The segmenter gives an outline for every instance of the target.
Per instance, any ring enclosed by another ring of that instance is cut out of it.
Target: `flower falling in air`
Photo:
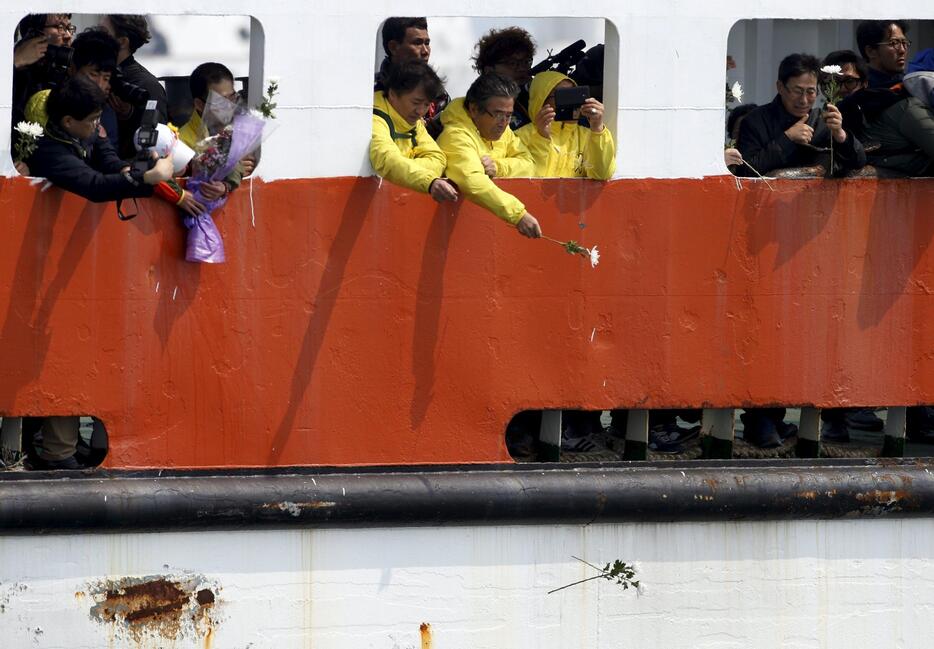
[[[596,267],[599,263],[600,255],[596,245],[588,250],[590,262],[592,267]]]
[[[731,87],[731,94],[736,101],[742,103],[743,90],[741,85],[737,80]]]

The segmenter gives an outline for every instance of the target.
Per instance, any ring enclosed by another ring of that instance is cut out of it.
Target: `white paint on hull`
[[[434,649],[703,648],[795,648],[924,647],[934,634],[934,519],[568,526],[525,526],[343,530],[304,530],[0,537],[0,633],[4,647],[65,647],[72,649],[111,647],[235,648],[402,649],[422,647],[418,625],[430,622]],[[144,625],[132,632],[124,622],[103,623],[89,614],[95,600],[90,589],[103,580],[158,575],[182,580],[195,576],[215,591],[212,638],[204,637],[210,625],[187,623],[169,640]],[[600,579],[548,596],[547,590],[592,575],[572,554],[600,564],[613,560],[636,561],[645,590],[641,595]]]

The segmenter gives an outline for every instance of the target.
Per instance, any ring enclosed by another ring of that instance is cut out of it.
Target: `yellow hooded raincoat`
[[[372,120],[372,135],[370,147],[370,161],[377,174],[393,183],[417,191],[427,193],[432,182],[442,176],[446,163],[445,156],[437,144],[426,131],[423,121],[419,120],[414,126],[408,123],[391,105],[383,92],[379,91],[374,94],[374,108],[390,116],[396,136],[394,139],[387,120],[374,113]]]
[[[576,123],[555,121],[550,125],[551,139],[543,138],[536,128],[534,122],[524,125],[516,133],[532,154],[534,161],[534,176],[539,177],[558,177],[562,178],[583,177],[596,180],[608,180],[615,171],[615,146],[613,138],[607,126],[599,134]],[[555,71],[545,71],[535,76],[530,87],[530,115],[534,118],[541,109],[552,90],[563,80],[574,82],[565,75]]]
[[[512,224],[516,224],[526,212],[525,206],[520,200],[499,188],[485,172],[481,158],[488,155],[496,164],[496,177],[531,177],[533,173],[533,164],[531,155],[516,135],[508,127],[499,140],[491,141],[483,139],[464,106],[464,98],[458,98],[451,102],[440,115],[444,128],[438,142],[447,157],[447,175],[467,198]]]

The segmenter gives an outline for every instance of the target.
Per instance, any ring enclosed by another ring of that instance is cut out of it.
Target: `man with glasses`
[[[517,229],[525,237],[536,238],[542,235],[538,221],[526,209],[522,202],[496,185],[492,178],[507,177],[532,177],[534,166],[531,154],[509,127],[519,89],[515,82],[494,72],[489,72],[477,78],[469,88],[465,97],[453,100],[440,115],[444,130],[437,142],[447,157],[447,175],[467,199],[487,209]]]
[[[865,150],[858,140],[844,130],[841,113],[833,104],[826,103],[822,111],[814,107],[818,94],[818,78],[820,63],[816,57],[806,54],[791,54],[781,61],[776,84],[778,93],[772,102],[751,112],[742,122],[737,147],[745,161],[763,175],[778,168],[811,166],[819,163],[827,166],[829,175],[841,175],[849,170],[861,168],[866,162]],[[736,172],[745,175],[755,174],[744,164]],[[833,169],[829,169],[831,137],[833,141]]]
[[[517,27],[510,27],[500,30],[492,30],[481,38],[475,47],[476,54],[473,58],[474,67],[479,74],[494,72],[516,83],[520,90],[516,99],[510,126],[514,130],[532,121],[527,109],[528,103],[527,86],[531,79],[531,70],[536,47],[534,42],[527,30]]]
[[[13,90],[12,103],[12,124],[14,125],[25,119],[25,106],[28,99],[37,92],[51,87],[57,81],[53,77],[55,71],[50,69],[46,55],[49,46],[70,47],[75,28],[71,23],[71,14],[29,14],[21,20],[16,29],[17,42],[14,46]]]
[[[879,20],[877,21],[863,21],[857,27],[856,37],[859,50],[869,67],[868,83],[870,88],[888,88],[900,82],[904,74],[911,41],[907,38],[908,26],[904,20]]]

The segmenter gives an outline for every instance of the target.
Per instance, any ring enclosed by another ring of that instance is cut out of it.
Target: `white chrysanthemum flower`
[[[841,66],[837,65],[826,65],[821,68],[821,72],[828,74],[841,74],[842,70]]]
[[[732,86],[730,92],[734,99],[738,102],[742,102],[743,90],[741,85],[737,80]]]
[[[595,268],[598,264],[600,259],[600,255],[596,245],[589,249],[588,249],[591,266]]]
[[[41,125],[35,122],[20,121],[16,126],[15,130],[20,133],[35,138],[42,137],[44,131]]]

